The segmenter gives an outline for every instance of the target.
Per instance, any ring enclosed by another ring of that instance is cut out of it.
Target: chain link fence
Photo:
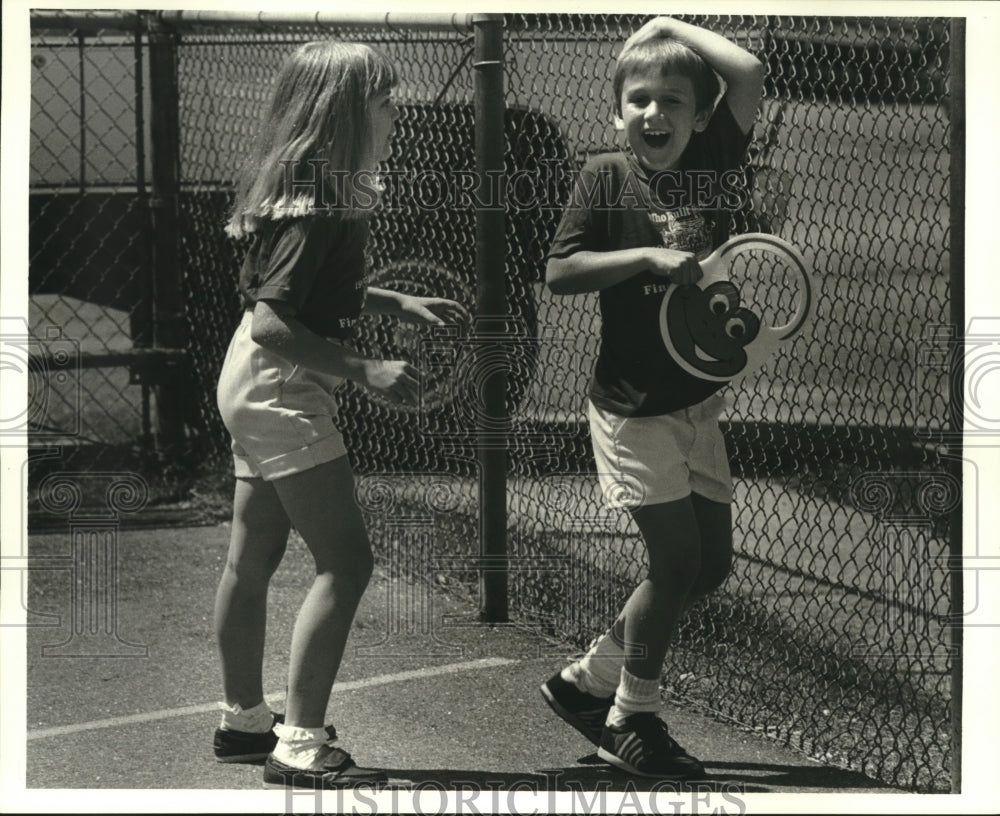
[[[816,307],[811,326],[760,372],[726,391],[732,405],[722,417],[735,479],[735,567],[726,585],[688,614],[665,669],[664,684],[675,698],[766,733],[817,757],[910,790],[947,791],[952,745],[949,718],[951,657],[946,645],[948,518],[961,494],[940,447],[949,413],[948,369],[930,364],[949,310],[949,29],[947,20],[740,16],[684,18],[725,35],[760,57],[767,67],[766,93],[744,173],[749,196],[730,224],[733,232],[768,231],[798,246],[814,270]],[[644,568],[643,546],[629,517],[606,510],[597,487],[585,422],[584,397],[600,334],[595,296],[553,297],[543,286],[544,258],[575,172],[587,157],[620,144],[611,120],[610,73],[620,44],[645,18],[621,15],[508,15],[505,22],[506,271],[510,329],[496,355],[508,378],[508,528],[511,618],[582,646],[608,625]],[[385,203],[373,227],[370,283],[456,298],[475,314],[475,207],[465,206],[456,186],[475,169],[472,31],[181,22],[147,16],[176,59],[178,254],[188,406],[184,418],[187,445],[203,461],[228,468],[228,442],[215,408],[214,386],[239,310],[236,285],[243,249],[222,234],[236,169],[248,148],[279,61],[300,42],[332,36],[377,44],[401,65],[400,107]],[[150,274],[143,112],[150,104],[134,32],[54,28],[33,30],[32,191],[32,324],[53,323],[97,350],[144,347],[156,338]],[[475,439],[466,433],[479,381],[459,350],[478,341],[460,329],[427,334],[383,318],[366,320],[358,343],[364,350],[421,362],[425,375],[423,411],[406,413],[348,385],[340,393],[341,421],[375,539],[402,557],[390,508],[422,502],[436,519],[433,557],[466,556],[474,579],[476,543]],[[143,437],[156,419],[146,385],[116,383],[129,369],[102,368],[84,373],[108,379],[126,404],[111,403],[92,385],[95,416],[107,412],[114,428],[87,431],[100,439]],[[753,253],[733,274],[751,282],[767,269]],[[97,340],[90,309],[115,321]],[[72,242],[75,234],[101,237],[89,253]],[[792,305],[787,296],[766,304],[777,316]],[[412,569],[425,570],[430,556],[421,549]]]
[[[143,352],[153,344],[153,327],[149,200],[142,98],[142,48],[136,27],[106,31],[64,28],[34,29],[31,52],[31,105],[29,169],[30,329],[33,362],[32,437],[56,445],[91,440],[109,447],[128,446],[149,439],[153,421],[149,386],[152,370]]]

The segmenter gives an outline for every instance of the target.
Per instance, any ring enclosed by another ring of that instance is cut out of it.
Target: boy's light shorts
[[[714,395],[701,403],[666,415],[647,417],[624,417],[604,410],[589,402],[588,412],[592,442],[601,489],[609,506],[633,509],[641,506],[683,499],[693,492],[715,502],[731,503],[733,491],[728,458],[718,418],[726,403],[723,397]]]
[[[217,388],[217,401],[224,423],[231,435],[236,477],[273,480],[304,471],[346,455],[343,439],[334,422],[337,410],[333,392],[343,379],[296,366],[253,341],[251,337],[252,314],[247,312],[230,342]]]

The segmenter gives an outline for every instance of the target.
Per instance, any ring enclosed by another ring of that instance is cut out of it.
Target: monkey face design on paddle
[[[719,378],[728,380],[737,375],[746,367],[748,360],[745,347],[753,342],[759,333],[760,320],[753,312],[741,306],[739,289],[729,281],[717,281],[702,289],[695,285],[679,286],[666,304],[666,326],[675,354],[707,378]]]
[[[794,336],[806,323],[812,306],[812,284],[805,261],[795,248],[772,235],[755,233],[733,237],[700,263],[704,275],[697,284],[681,286],[671,285],[665,294],[660,309],[660,331],[667,351],[682,369],[696,378],[717,382],[734,381],[759,368],[777,348],[779,344]],[[758,316],[742,305],[739,289],[728,279],[727,272],[734,256],[749,249],[762,249],[781,256],[798,277],[799,298],[796,312],[786,325],[779,327],[765,327]]]

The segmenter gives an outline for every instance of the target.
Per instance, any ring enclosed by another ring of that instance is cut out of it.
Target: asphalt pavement
[[[212,733],[218,722],[219,672],[211,624],[212,602],[229,535],[228,525],[118,531],[113,602],[101,595],[98,610],[82,606],[86,578],[67,568],[70,538],[58,532],[32,536],[29,543],[36,568],[29,574],[28,609],[26,786],[30,789],[261,790],[261,766],[217,764],[212,755]],[[574,649],[516,625],[490,626],[478,622],[474,592],[454,585],[391,577],[380,564],[362,603],[328,712],[345,748],[363,765],[386,768],[400,791],[419,791],[438,810],[441,791],[505,796],[514,791],[578,796],[594,810],[593,791],[692,794],[690,788],[629,777],[598,760],[590,744],[550,712],[539,693],[539,684],[564,664]],[[859,774],[821,764],[760,735],[668,701],[662,713],[676,739],[705,763],[711,777],[700,786],[728,798],[732,812],[738,796],[755,793],[885,793],[893,791]],[[295,611],[311,578],[311,563],[302,543],[293,541],[271,588],[265,687],[274,708],[281,711],[288,646]],[[99,611],[106,616],[100,638],[85,638]]]

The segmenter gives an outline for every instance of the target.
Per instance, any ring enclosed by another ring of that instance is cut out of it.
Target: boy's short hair
[[[718,77],[710,66],[698,53],[676,40],[665,38],[659,38],[642,42],[622,52],[618,58],[613,79],[614,110],[617,115],[621,115],[621,94],[626,78],[659,69],[661,75],[678,74],[689,78],[693,86],[697,111],[711,110],[721,90]]]

